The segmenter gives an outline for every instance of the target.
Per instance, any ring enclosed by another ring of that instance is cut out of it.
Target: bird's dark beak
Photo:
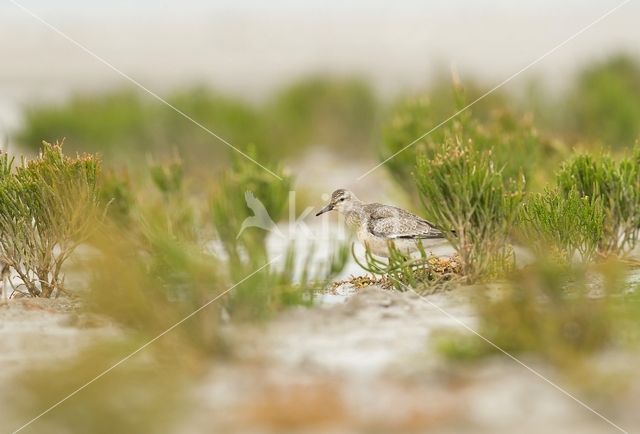
[[[334,205],[331,203],[330,203],[323,208],[317,213],[316,212],[315,216],[319,216],[325,213],[334,209]]]

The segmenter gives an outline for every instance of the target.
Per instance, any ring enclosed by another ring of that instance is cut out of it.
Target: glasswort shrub
[[[582,196],[574,189],[570,190],[567,194],[562,194],[556,189],[547,189],[542,193],[532,194],[527,197],[521,208],[518,226],[526,244],[532,248],[537,255],[543,256],[550,253],[561,258],[566,261],[571,261],[578,253],[580,260],[587,261],[592,259],[602,238],[605,212],[600,200]]]
[[[599,243],[598,250],[603,254],[623,254],[629,252],[637,243],[640,232],[640,170],[635,157],[626,157],[617,162],[610,155],[603,155],[598,158],[589,154],[582,154],[575,157],[563,165],[557,175],[557,184],[560,192],[565,198],[575,189],[580,196],[600,201],[605,211],[605,216],[602,236]]]
[[[4,153],[0,158],[0,254],[3,261],[11,266],[17,273],[31,296],[49,297],[64,289],[62,266],[79,244],[86,240],[104,215],[105,205],[101,202],[97,181],[100,163],[96,157],[91,155],[68,157],[63,154],[61,144],[44,144],[38,157],[32,160],[23,159],[21,165],[13,172],[11,159]]]
[[[446,141],[437,154],[431,158],[424,156],[418,157],[416,180],[427,216],[439,227],[443,230],[460,257],[463,275],[471,282],[483,274],[501,273],[505,267],[509,267],[513,257],[508,237],[516,219],[519,206],[522,200],[524,180],[507,179],[502,170],[496,167],[490,152],[476,149],[472,140],[463,145],[460,139]]]

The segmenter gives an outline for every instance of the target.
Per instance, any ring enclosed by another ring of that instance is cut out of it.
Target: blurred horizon
[[[227,0],[211,3],[198,0],[183,4],[173,1],[128,3],[123,1],[98,4],[67,0],[53,4],[38,0],[18,2],[140,84],[179,105],[186,112],[241,146],[265,136],[265,130],[246,135],[247,123],[255,124],[256,111],[271,112],[279,104],[289,118],[276,120],[269,113],[263,121],[282,133],[283,124],[309,122],[316,116],[316,133],[295,139],[340,147],[354,139],[375,146],[377,120],[397,99],[450,81],[454,76],[473,86],[475,97],[500,83],[608,12],[621,2],[570,1],[557,6],[549,1],[512,4],[501,0],[461,1],[451,4],[441,1],[388,3],[383,1],[309,2],[276,1],[266,5],[256,1],[233,2]],[[0,6],[0,25],[13,36],[0,42],[0,57],[13,60],[0,69],[0,133],[12,148],[21,132],[31,109],[69,101],[81,94],[98,104],[131,88],[143,94],[134,84],[8,1]],[[628,3],[501,87],[499,92],[522,99],[520,108],[545,116],[554,103],[556,113],[565,109],[556,101],[585,69],[619,54],[635,59],[640,57],[640,29],[633,19],[640,6]],[[198,90],[209,89],[206,104],[224,96],[231,105],[218,113],[193,106]],[[326,128],[336,128],[321,117],[357,116],[344,123],[342,137],[322,134]],[[74,136],[68,125],[51,138],[46,125],[29,137],[37,145],[43,137],[51,139]],[[70,114],[80,124],[104,121],[93,115],[84,120]],[[138,101],[125,96],[124,106],[133,107]],[[365,123],[357,128],[354,123],[359,115]],[[442,120],[451,112],[442,106]],[[296,118],[301,109],[309,119]],[[229,121],[238,125],[228,130]]]
[[[380,1],[322,2],[313,0],[302,5],[291,1],[271,2],[267,5],[254,1],[234,2],[227,0],[211,3],[198,0],[185,3],[173,1],[128,3],[120,0],[104,4],[65,0],[54,4],[40,0],[19,2],[122,71],[155,91],[164,92],[196,83],[208,85],[224,93],[252,100],[262,100],[291,80],[318,74],[362,77],[382,96],[391,96],[426,85],[440,73],[455,69],[464,77],[472,77],[489,86],[497,84],[601,16],[621,2],[572,1],[561,4],[527,1],[514,4],[500,0],[445,2],[441,1],[388,3]],[[0,6],[0,24],[11,37],[0,42],[0,55],[5,59],[16,59],[3,65],[0,71],[0,124],[11,123],[7,116],[15,105],[61,99],[74,92],[88,92],[131,85],[125,79],[7,1]],[[521,86],[534,78],[552,87],[566,85],[578,69],[615,51],[639,56],[640,27],[636,25],[640,4],[629,3],[523,74],[510,85]]]

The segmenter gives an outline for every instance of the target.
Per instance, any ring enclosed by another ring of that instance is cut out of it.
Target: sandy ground
[[[33,367],[41,363],[49,366],[74,355],[84,346],[88,344],[97,336],[114,331],[110,327],[89,321],[87,316],[78,314],[78,304],[66,298],[56,299],[12,299],[8,304],[0,305],[0,381],[6,379],[27,366]]]
[[[476,320],[467,299],[472,287],[427,296],[431,304],[410,293],[402,293],[371,287],[357,292],[345,286],[319,297],[316,307],[292,309],[263,325],[228,326],[226,332],[234,354],[227,362],[217,363],[193,391],[195,406],[186,418],[189,422],[175,429],[175,433],[357,433],[471,432],[478,433],[603,433],[618,432],[615,428],[506,356],[496,356],[474,364],[454,364],[439,357],[433,349],[433,336],[443,330],[459,330],[461,321],[473,328]],[[74,303],[60,300],[15,300],[0,309],[0,326],[3,333],[0,345],[0,382],[4,383],[24,366],[45,362],[49,364],[64,361],[100,334],[112,332],[103,324],[90,321],[78,313]],[[640,416],[635,410],[640,394],[640,384],[628,381],[625,398],[616,400],[616,406],[601,397],[577,395],[595,409],[631,433],[640,429]],[[561,387],[575,393],[564,379],[533,360],[522,358],[524,362]],[[617,359],[617,367],[630,370],[636,363]],[[11,392],[1,386],[0,396]],[[457,319],[452,319],[434,306],[435,305]]]
[[[513,361],[503,356],[497,356],[473,365],[452,365],[434,354],[429,338],[442,329],[460,329],[460,324],[428,303],[411,294],[369,288],[349,297],[346,302],[324,303],[310,310],[302,309],[288,312],[262,329],[234,335],[238,353],[233,362],[217,366],[195,394],[202,407],[196,409],[194,423],[184,432],[209,432],[212,426],[222,432],[278,433],[285,432],[397,432],[564,433],[568,432],[597,433],[617,432],[615,428]],[[430,301],[469,326],[474,327],[474,318],[463,290],[428,296]],[[640,427],[640,418],[630,405],[626,409],[583,398],[595,409],[631,431]],[[526,357],[524,362],[562,387],[564,381]],[[638,398],[640,389],[636,386],[627,392]]]

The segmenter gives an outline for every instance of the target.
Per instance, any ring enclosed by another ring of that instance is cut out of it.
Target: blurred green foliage
[[[170,95],[167,99],[169,103],[183,112],[236,147],[243,150],[251,144],[257,146],[262,153],[277,152],[277,148],[271,139],[263,114],[260,109],[243,100],[223,95],[204,86],[183,90]],[[163,106],[164,115],[160,120],[163,124],[163,128],[156,132],[164,136],[171,147],[179,150],[181,155],[199,157],[211,155],[215,157],[224,154],[218,150],[228,150],[224,144],[169,108]],[[158,141],[158,137],[149,141],[153,146]]]
[[[27,148],[35,149],[42,140],[52,142],[67,137],[67,149],[74,151],[99,152],[109,154],[118,148],[123,151],[148,150],[154,145],[151,135],[157,127],[155,119],[160,108],[141,98],[134,90],[122,90],[100,96],[92,95],[79,95],[72,98],[62,106],[46,105],[32,107],[25,111],[25,125],[18,135],[18,141]]]
[[[508,282],[497,291],[484,291],[476,294],[475,301],[479,317],[478,333],[500,348],[514,355],[523,354],[536,355],[557,366],[571,370],[595,352],[631,344],[629,339],[638,335],[639,324],[637,318],[639,305],[637,295],[626,291],[624,267],[618,262],[608,262],[595,265],[575,264],[571,265],[548,258],[540,258],[537,262],[510,275]],[[471,335],[460,335],[456,337],[448,336],[436,343],[443,355],[454,359],[469,360],[495,353],[499,349]]]
[[[322,144],[339,151],[360,154],[369,150],[378,111],[377,102],[368,84],[356,79],[311,78],[283,89],[262,105],[254,105],[239,99],[230,98],[202,86],[175,92],[165,98],[169,104],[232,145],[244,151],[253,145],[260,155],[279,159],[296,155],[314,144]],[[76,95],[62,105],[47,105],[30,107],[25,113],[25,125],[18,135],[19,144],[31,149],[42,140],[66,139],[68,151],[100,152],[109,160],[125,161],[127,156],[149,153],[160,154],[170,153],[177,149],[189,165],[219,165],[227,160],[229,147],[203,129],[161,102],[130,89],[126,89],[99,95]]]
[[[130,175],[128,171],[123,168],[117,169],[108,169],[103,171],[98,183],[100,199],[103,203],[108,204],[107,211],[107,215],[113,220],[118,222],[119,226],[124,228],[129,225],[131,213],[134,206],[134,197],[132,189]]]
[[[167,102],[243,151],[253,143],[262,155],[270,154],[279,159],[295,156],[314,145],[321,146],[343,155],[371,157],[377,151],[382,158],[390,157],[411,143],[416,142],[387,163],[392,175],[417,199],[417,193],[411,179],[415,155],[427,151],[462,128],[466,134],[494,149],[497,164],[506,164],[507,171],[521,170],[531,177],[529,187],[539,187],[536,177],[543,177],[566,151],[560,140],[549,140],[549,130],[566,141],[589,145],[600,143],[615,150],[628,148],[640,135],[640,68],[637,61],[628,55],[620,54],[583,68],[570,90],[553,97],[539,87],[530,89],[529,108],[523,115],[522,103],[513,95],[497,91],[485,96],[488,88],[472,80],[451,80],[442,74],[424,91],[401,97],[387,109],[378,99],[365,81],[355,78],[312,76],[282,88],[262,104],[252,104],[237,98],[225,96],[204,86],[197,86],[167,94]],[[226,160],[227,146],[162,103],[129,88],[98,95],[76,95],[61,105],[32,106],[26,110],[24,126],[17,134],[18,143],[34,150],[43,139],[51,142],[67,137],[67,150],[103,153],[108,158],[151,152],[169,152],[177,147],[188,163],[218,164]],[[535,126],[528,112],[533,112],[546,129],[544,133]],[[471,102],[472,107],[456,117],[460,122],[446,120]],[[378,134],[383,112],[386,119],[380,140]],[[419,138],[444,122],[442,126]]]
[[[291,85],[275,95],[274,100],[266,106],[266,117],[269,128],[276,136],[275,142],[292,154],[298,153],[309,145],[320,145],[339,153],[361,156],[363,149],[369,153],[372,147],[378,114],[378,103],[370,87],[363,81],[356,79],[330,79],[319,77],[313,77]]]
[[[72,392],[84,386],[76,396],[72,396],[25,428],[24,432],[53,433],[94,433],[98,434],[151,432],[158,433],[175,433],[177,420],[189,407],[189,398],[186,389],[185,373],[176,367],[176,352],[165,347],[167,354],[162,362],[145,360],[136,357],[109,371],[108,378],[98,379],[95,383],[87,384],[99,373],[109,368],[136,349],[140,342],[135,340],[125,341],[100,341],[65,363],[40,369],[29,369],[14,379],[11,407],[13,411],[12,416],[24,418],[19,423],[25,423],[58,402]],[[2,426],[7,429],[18,429],[19,425],[9,426],[5,419]]]
[[[233,281],[240,282],[234,290],[229,307],[231,314],[245,318],[264,318],[283,307],[294,305],[310,305],[313,301],[314,291],[327,285],[329,280],[343,269],[348,258],[348,252],[345,246],[339,247],[325,264],[312,263],[315,249],[311,246],[303,252],[296,250],[294,244],[285,245],[279,261],[245,281],[243,279],[274,259],[267,249],[267,236],[271,234],[277,237],[285,237],[276,225],[282,218],[287,206],[293,180],[281,170],[277,171],[283,179],[279,181],[269,174],[258,169],[244,158],[234,156],[232,167],[222,175],[211,201],[211,217],[220,245],[228,259],[228,270]],[[303,258],[301,265],[296,262],[296,258]]]
[[[86,301],[95,313],[107,316],[137,336],[150,339],[178,322],[222,293],[228,283],[222,259],[206,253],[203,246],[204,238],[212,234],[201,226],[204,209],[192,199],[181,160],[174,158],[167,161],[150,161],[141,168],[148,176],[138,180],[111,173],[107,182],[102,182],[104,198],[116,192],[112,205],[124,204],[106,220],[103,230],[90,241],[99,253],[82,262],[82,268],[90,271],[90,279],[85,297]],[[221,348],[217,333],[220,309],[218,304],[206,314],[197,315],[165,339],[172,345],[179,346],[186,358],[191,354],[197,358],[216,353]]]
[[[460,137],[473,142],[475,148],[485,150],[491,153],[493,164],[504,172],[507,177],[525,176],[536,189],[541,185],[566,152],[562,144],[544,137],[536,128],[530,115],[520,115],[507,108],[509,104],[499,94],[462,112],[453,119],[445,122],[450,117],[467,106],[480,91],[475,86],[470,98],[468,91],[458,83],[454,83],[449,93],[443,96],[444,84],[433,88],[423,96],[408,98],[397,105],[384,129],[381,157],[383,161],[392,156],[385,164],[392,176],[414,200],[419,196],[414,182],[415,162],[418,157],[433,158],[439,151],[443,143],[448,142]],[[430,94],[437,94],[437,105]]]
[[[267,249],[268,237],[278,238],[281,234],[276,224],[283,219],[293,185],[293,179],[274,164],[274,169],[282,179],[277,179],[243,157],[233,155],[230,167],[210,182],[195,181],[178,157],[156,160],[149,158],[147,164],[132,177],[125,172],[109,172],[100,183],[102,198],[110,203],[108,226],[104,236],[91,241],[104,253],[99,260],[106,264],[93,263],[87,267],[91,270],[104,270],[103,274],[96,272],[91,284],[93,297],[99,298],[94,306],[108,306],[113,291],[119,290],[118,299],[129,307],[117,305],[109,315],[117,317],[128,312],[144,322],[147,315],[141,313],[149,309],[150,322],[158,321],[153,330],[200,305],[222,288],[238,285],[220,304],[225,305],[232,318],[262,319],[281,308],[292,305],[311,305],[315,291],[342,270],[348,257],[346,246],[339,247],[331,259],[321,264],[312,262],[316,250],[311,246],[301,253],[292,244],[286,248],[279,259],[272,264],[274,253]],[[110,282],[113,270],[123,277],[116,283]],[[133,301],[149,299],[157,300],[145,306]],[[249,225],[256,216],[264,219]],[[255,151],[250,148],[246,151],[255,158]],[[173,313],[164,312],[168,307]]]
[[[200,223],[198,216],[198,206],[194,203],[186,184],[184,163],[177,155],[160,163],[150,158],[147,164],[151,180],[156,190],[160,195],[160,200],[149,204],[143,211],[145,221],[155,220],[156,224],[161,224],[168,236],[195,242],[202,233],[198,228]]]
[[[100,95],[77,95],[62,105],[49,105],[32,107],[25,112],[25,126],[18,136],[18,140],[23,146],[31,147],[43,140],[54,140],[66,138],[68,151],[98,152],[107,157],[121,157],[149,152],[167,152],[176,148],[190,150],[188,154],[196,158],[211,153],[211,149],[222,149],[226,146],[163,103],[144,96],[131,88]],[[264,139],[258,113],[248,104],[221,96],[205,88],[196,88],[192,90],[179,92],[167,97],[167,102],[223,137],[235,143],[241,148],[252,142],[261,143]]]
[[[559,121],[565,123],[564,129],[569,130],[574,137],[583,138],[588,141],[597,141],[615,150],[629,148],[640,136],[640,65],[637,60],[627,55],[620,54],[611,57],[601,62],[587,66],[579,75],[567,99],[565,113]]]
[[[244,231],[239,239],[238,236],[244,221],[256,212],[264,211],[258,218],[266,218],[270,219],[259,223],[274,224],[283,218],[289,198],[293,183],[291,176],[285,174],[282,168],[275,168],[282,180],[278,180],[268,173],[258,169],[241,156],[233,155],[231,168],[222,174],[214,192],[211,204],[211,214],[219,239],[224,243],[227,250],[233,260],[240,260],[237,244],[239,240],[247,248],[257,252],[263,261],[267,256],[266,247],[264,241],[268,234],[267,230],[257,231],[251,228]],[[253,205],[255,209],[250,209],[247,205]]]
[[[93,312],[107,317],[126,329],[127,335],[142,339],[151,339],[173,326],[221,294],[225,287],[225,277],[219,270],[223,263],[216,258],[204,253],[192,244],[171,236],[158,227],[146,229],[144,241],[122,233],[106,233],[94,242],[101,254],[83,264],[91,270],[89,288],[84,298]],[[178,349],[186,361],[190,358],[201,359],[218,353],[224,347],[218,335],[218,324],[220,317],[220,304],[216,304],[201,315],[195,315],[166,337],[160,346],[173,347],[174,351]]]

